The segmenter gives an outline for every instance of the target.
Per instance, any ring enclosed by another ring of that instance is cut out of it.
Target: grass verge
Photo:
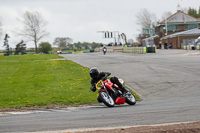
[[[6,108],[15,107],[13,108],[26,107],[42,106],[51,105],[79,105],[86,104],[97,103],[97,93],[89,92],[90,84],[90,77],[88,73],[88,68],[83,67],[69,60],[58,60],[63,58],[56,55],[36,54],[38,55],[29,55],[7,56],[0,56],[0,108]]]
[[[90,83],[90,78],[88,72],[88,68],[85,68],[69,60],[48,60],[51,59],[60,59],[61,57],[54,55],[24,55],[22,56],[14,56],[0,57],[0,87],[0,108],[15,107],[43,106],[50,104],[73,104],[77,105],[91,103],[96,103],[96,93],[89,93]]]

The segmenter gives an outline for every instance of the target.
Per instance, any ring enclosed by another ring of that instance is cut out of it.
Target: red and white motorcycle
[[[98,90],[99,95],[97,99],[99,102],[103,102],[106,106],[110,107],[114,107],[115,104],[124,104],[125,102],[130,105],[134,105],[136,104],[136,100],[135,97],[132,92],[127,89],[126,92],[126,94],[124,94],[122,89],[117,86],[117,85],[112,83],[108,78],[107,80],[107,77],[105,77],[101,79],[105,79],[106,78],[106,80],[100,80],[97,84],[96,82],[96,87],[99,91]],[[119,79],[119,80],[123,85],[123,80]]]

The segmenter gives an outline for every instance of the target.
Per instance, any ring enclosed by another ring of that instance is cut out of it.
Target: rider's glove
[[[95,87],[91,87],[91,91],[95,92],[96,90],[96,88]]]
[[[108,77],[106,77],[102,78],[103,81],[108,79],[106,78]]]
[[[110,72],[106,72],[105,75],[106,76],[102,78],[103,81],[106,80],[108,79],[106,78],[112,74]]]

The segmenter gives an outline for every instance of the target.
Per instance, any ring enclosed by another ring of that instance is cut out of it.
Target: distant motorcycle
[[[103,49],[103,54],[105,55],[107,51],[107,48],[105,46]]]
[[[118,85],[112,83],[109,79],[107,79],[107,76],[101,79],[97,84],[96,82],[96,87],[99,91],[97,92],[99,93],[98,98],[97,97],[98,102],[103,102],[106,106],[110,107],[114,107],[115,104],[124,104],[125,102],[129,104],[130,105],[134,105],[136,104],[136,100],[134,94],[133,96],[132,92],[127,89],[127,91],[125,95],[123,91],[123,90],[117,86]],[[121,82],[122,82],[122,80],[118,80]],[[105,79],[107,80],[102,80]]]
[[[62,54],[62,52],[63,51],[59,50],[58,49],[57,54]]]

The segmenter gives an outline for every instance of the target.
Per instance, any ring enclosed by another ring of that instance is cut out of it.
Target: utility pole
[[[166,36],[168,35],[167,30],[167,18],[166,18],[165,22],[165,26],[166,34],[165,32]]]

